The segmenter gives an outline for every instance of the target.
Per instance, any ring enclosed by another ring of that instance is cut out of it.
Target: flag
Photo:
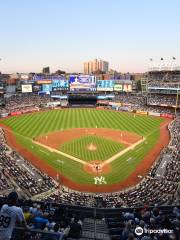
[[[163,58],[160,59],[163,60]]]
[[[174,57],[171,58],[174,60],[176,60],[176,58]]]

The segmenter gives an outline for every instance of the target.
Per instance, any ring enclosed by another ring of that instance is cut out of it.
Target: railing
[[[54,232],[45,231],[33,229],[25,230],[25,229],[20,227],[16,227],[13,233],[11,240],[48,240],[52,239],[54,240],[58,240],[62,239],[58,233]],[[62,236],[63,238],[63,233]]]

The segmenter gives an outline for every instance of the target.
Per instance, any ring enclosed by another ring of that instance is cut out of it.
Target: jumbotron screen
[[[92,92],[96,91],[96,80],[95,76],[87,75],[70,75],[69,77],[70,91],[73,92],[81,92],[86,91],[84,92],[88,91],[87,92],[89,91]]]
[[[113,91],[114,89],[114,80],[98,80],[97,83],[97,91]]]
[[[53,79],[52,82],[52,87],[53,91],[62,90],[68,90],[69,88],[69,84],[68,80],[64,79],[65,80],[61,79]]]

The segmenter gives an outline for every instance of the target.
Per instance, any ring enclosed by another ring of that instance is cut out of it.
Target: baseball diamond
[[[44,111],[36,113],[26,114],[21,116],[8,118],[1,121],[1,125],[5,131],[8,144],[43,171],[55,178],[59,173],[61,183],[73,189],[90,192],[111,192],[127,188],[139,182],[139,176],[145,176],[158,155],[164,146],[166,146],[169,140],[169,134],[167,128],[169,120],[158,117],[139,115],[134,116],[134,114],[101,109],[72,109],[67,109]],[[104,180],[100,184],[100,189],[97,184],[98,180],[94,178],[95,175]],[[63,160],[63,166],[59,163]]]

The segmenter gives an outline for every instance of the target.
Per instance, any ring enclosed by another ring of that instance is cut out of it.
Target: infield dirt
[[[118,183],[109,185],[110,184],[98,186],[87,184],[81,184],[74,182],[67,177],[63,175],[60,176],[62,181],[64,185],[68,187],[79,191],[90,192],[113,192],[126,189],[127,188],[136,185],[140,180],[138,176],[141,175],[142,177],[146,175],[151,167],[153,163],[159,155],[161,151],[169,142],[170,138],[169,131],[167,127],[171,120],[167,119],[162,123],[161,122],[160,133],[160,137],[157,143],[141,162],[137,167],[133,173],[125,180]],[[16,140],[15,136],[10,128],[2,124],[0,125],[4,130],[5,133],[7,144],[21,154],[24,158],[28,160],[38,168],[42,171],[46,173],[51,177],[56,178],[59,173],[53,168],[41,159],[18,143]],[[70,133],[71,129],[68,133],[72,136],[72,132]],[[63,142],[66,140],[64,138]],[[49,135],[48,138],[49,141]],[[129,144],[129,142],[126,143]],[[119,138],[119,133],[118,136]]]

